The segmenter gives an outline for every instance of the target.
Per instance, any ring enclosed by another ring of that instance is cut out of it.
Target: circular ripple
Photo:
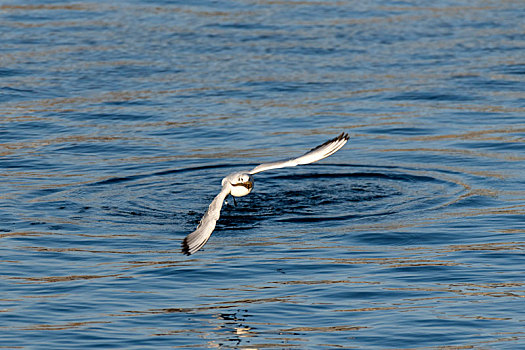
[[[337,227],[347,231],[373,231],[380,224],[382,228],[389,227],[414,226],[423,220],[438,216],[441,210],[457,200],[465,191],[464,187],[454,180],[453,175],[437,170],[423,170],[394,167],[377,167],[357,165],[339,165],[321,164],[256,174],[254,191],[249,195],[238,199],[234,207],[230,196],[223,208],[215,231],[221,235],[247,230],[260,229],[266,232],[280,230],[312,230]],[[106,180],[77,188],[84,196],[69,194],[68,198],[79,198],[76,208],[84,208],[87,202],[91,208],[81,215],[90,217],[91,226],[110,224],[128,232],[168,232],[177,239],[190,232],[198,223],[210,202],[220,189],[220,179],[229,172],[235,171],[229,165],[187,168]],[[70,211],[76,206],[67,205]]]
[[[314,170],[297,174],[259,176],[256,180],[254,192],[247,199],[241,198],[239,207],[226,207],[223,214],[223,223],[230,225],[250,223],[266,219],[272,219],[279,222],[305,223],[312,222],[323,224],[332,221],[351,221],[356,224],[363,222],[387,220],[391,217],[413,217],[419,219],[436,209],[454,201],[463,191],[463,187],[447,179],[445,175],[437,172],[405,169],[363,168],[356,171],[354,166],[324,166],[322,171]]]

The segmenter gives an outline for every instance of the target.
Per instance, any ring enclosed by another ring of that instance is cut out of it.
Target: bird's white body
[[[251,174],[243,172],[237,172],[229,175],[222,179],[222,186],[225,186],[225,184],[230,184],[231,186],[230,194],[235,197],[240,197],[244,196],[248,194],[252,191],[254,182],[253,177]]]
[[[340,149],[345,145],[349,138],[348,134],[342,133],[339,136],[320,145],[299,157],[271,163],[265,163],[258,166],[247,172],[235,172],[223,178],[221,191],[214,199],[204,215],[195,231],[189,234],[182,242],[182,249],[183,253],[190,255],[202,248],[211,235],[220,216],[220,212],[224,201],[228,195],[239,197],[245,196],[253,190],[254,180],[252,175],[267,170],[312,163],[318,161],[331,155]]]

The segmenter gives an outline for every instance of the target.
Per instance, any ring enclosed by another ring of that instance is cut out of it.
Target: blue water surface
[[[234,1],[2,1],[0,13],[0,347],[26,349],[153,349],[176,348],[265,349],[460,349],[524,349],[525,245],[525,8],[521,1]],[[188,258],[180,253],[181,239],[194,230],[227,173],[250,169],[258,164],[299,155],[346,130],[351,137],[344,149],[316,164],[258,173],[252,194],[225,205],[213,236],[202,250]]]

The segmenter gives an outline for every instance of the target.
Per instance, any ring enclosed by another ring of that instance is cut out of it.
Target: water
[[[525,348],[524,316],[525,148],[524,9],[522,1],[363,2],[301,1],[175,2],[137,0],[114,2],[3,2],[0,6],[0,346],[5,348],[56,349],[124,348],[129,349],[189,348],[255,349],[414,348]],[[188,258],[180,253],[180,240],[194,229],[227,173],[302,153],[343,131],[349,132],[351,139],[341,151],[317,164],[257,174],[253,193],[225,207],[216,230],[203,250]]]

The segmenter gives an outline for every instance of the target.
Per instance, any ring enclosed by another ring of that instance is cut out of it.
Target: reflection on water
[[[193,4],[167,2],[67,3],[0,4],[0,170],[0,348],[221,348],[244,349],[291,348],[520,348],[525,344],[522,322],[525,215],[524,193],[523,20],[524,11],[520,2],[390,3],[243,1],[234,4],[203,1]],[[351,140],[340,152],[318,164],[258,174],[256,189],[235,206],[226,204],[214,234],[202,252],[188,258],[180,254],[180,240],[196,226],[226,173],[302,153],[341,131],[350,132]]]

